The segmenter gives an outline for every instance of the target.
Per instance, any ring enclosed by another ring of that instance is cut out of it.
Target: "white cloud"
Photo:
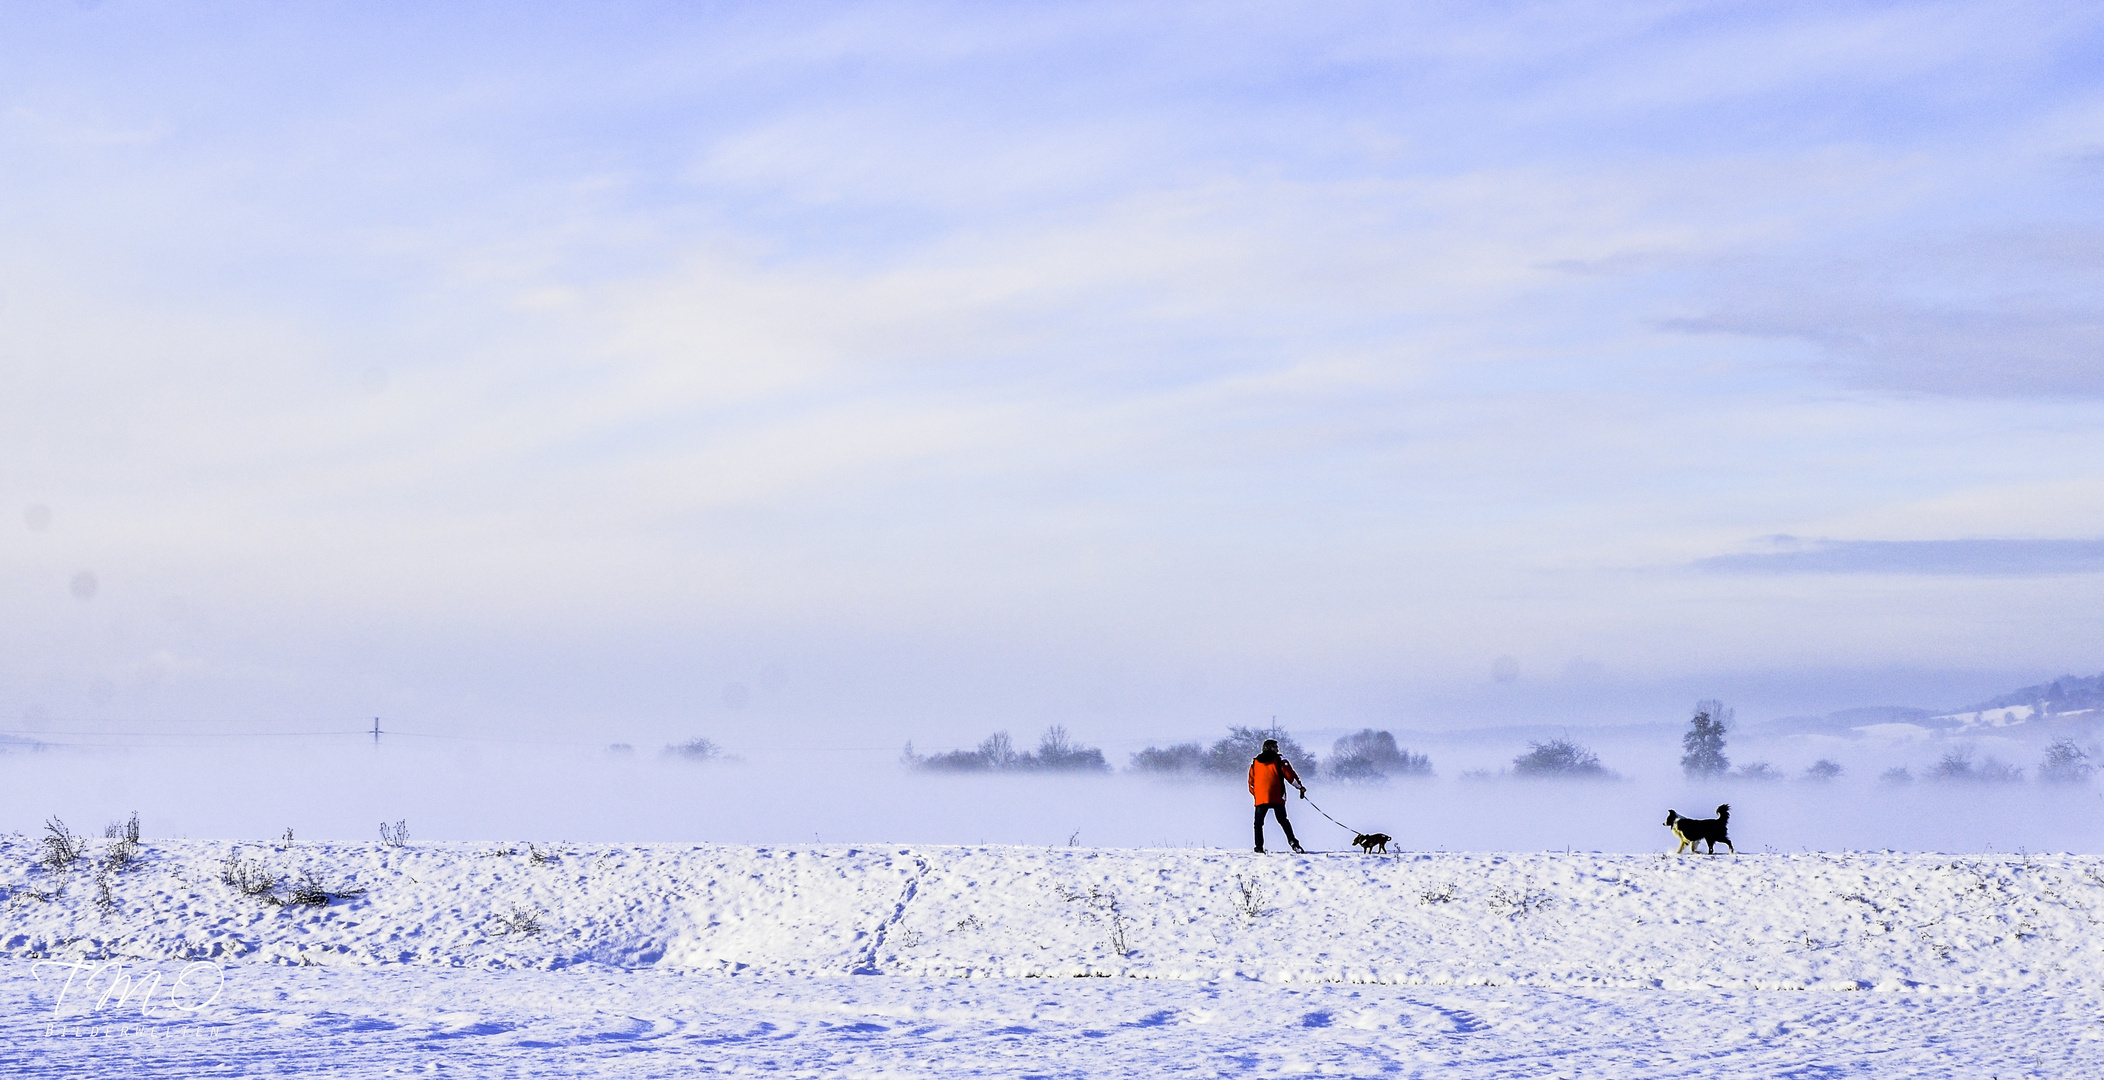
[[[2031,79],[2027,66],[2095,30],[2048,12],[2013,18],[1966,7],[1723,16],[1681,6],[1593,13],[1143,16],[1108,8],[1059,17],[912,8],[814,25],[754,14],[558,43],[562,22],[439,60],[474,28],[440,21],[382,94],[354,94],[339,72],[373,43],[318,49],[319,83],[266,64],[205,95],[185,70],[42,72],[120,130],[169,130],[150,144],[72,148],[7,181],[0,226],[21,256],[0,271],[2,498],[54,507],[53,531],[0,543],[0,564],[63,600],[65,574],[94,565],[105,627],[18,645],[49,671],[160,670],[156,691],[358,698],[376,668],[404,701],[533,700],[556,672],[666,710],[690,679],[711,695],[786,654],[872,700],[968,710],[1023,695],[1053,702],[1115,661],[1134,688],[1211,671],[1206,709],[1281,697],[1363,712],[1482,679],[1498,655],[1543,672],[1581,654],[1628,680],[1839,665],[2010,666],[2071,639],[2081,604],[2031,587],[1954,582],[1822,591],[1688,573],[1686,564],[1766,533],[1902,539],[1995,535],[2042,490],[2088,490],[2099,455],[2082,357],[2094,290],[2093,215],[2070,202],[2034,209],[2058,158],[2005,148],[2063,143],[2081,91]],[[2008,605],[2032,622],[1986,642],[1943,610]],[[191,597],[209,630],[142,618],[170,596]],[[1894,101],[1948,70],[1972,71],[1930,101]],[[46,597],[33,619],[81,617]]]

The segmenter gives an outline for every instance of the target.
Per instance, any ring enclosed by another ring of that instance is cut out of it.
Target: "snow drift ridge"
[[[130,868],[108,875],[108,901],[98,906],[94,850],[68,871],[36,865],[37,849],[18,836],[0,842],[6,885],[0,912],[0,954],[16,958],[201,959],[331,965],[416,964],[551,968],[588,964],[729,973],[1196,978],[1576,987],[1926,989],[2104,986],[2104,859],[2087,856],[1965,856],[1838,853],[1701,857],[1561,853],[1262,856],[1213,850],[850,846],[765,847],[656,845],[533,847],[301,843],[287,851],[247,844],[240,856],[288,879],[304,873],[367,891],[323,906],[264,903],[220,879],[233,844],[202,841],[153,842]]]

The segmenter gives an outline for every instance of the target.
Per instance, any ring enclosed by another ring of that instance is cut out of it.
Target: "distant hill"
[[[1902,724],[1949,732],[1978,731],[2066,721],[2104,723],[2104,673],[2093,677],[2064,676],[2051,682],[2023,688],[1963,708],[1944,711],[1898,706],[1881,706],[1843,710],[1829,714],[1785,717],[1758,725],[1760,732],[1770,736],[1809,734],[1849,735],[1877,725]]]
[[[1904,723],[1931,726],[1930,719],[1934,714],[1932,710],[1905,706],[1874,706],[1849,709],[1823,715],[1808,715],[1784,717],[1756,725],[1759,734],[1772,737],[1806,734],[1846,735],[1860,728],[1883,724]]]
[[[2104,674],[2087,678],[2065,676],[2050,683],[2023,688],[1980,703],[1931,718],[1931,723],[1965,729],[2008,726],[2073,718],[2096,719],[2104,715]]]

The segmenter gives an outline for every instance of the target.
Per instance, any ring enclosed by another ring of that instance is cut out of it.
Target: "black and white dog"
[[[1670,810],[1664,823],[1680,842],[1676,854],[1690,851],[1693,846],[1699,843],[1707,843],[1709,854],[1714,855],[1714,847],[1717,842],[1724,842],[1733,855],[1737,853],[1728,835],[1729,804],[1717,807],[1717,817],[1713,819],[1691,819],[1678,815],[1676,811]]]

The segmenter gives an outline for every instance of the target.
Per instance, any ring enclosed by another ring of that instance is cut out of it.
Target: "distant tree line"
[[[1380,782],[1392,778],[1432,777],[1434,772],[1430,756],[1401,747],[1392,732],[1366,728],[1335,740],[1326,758],[1319,758],[1276,723],[1268,727],[1228,726],[1226,735],[1209,743],[1193,741],[1148,747],[1130,756],[1129,772],[1190,777],[1242,775],[1265,740],[1274,740],[1302,777],[1349,782]],[[908,743],[900,760],[910,768],[945,773],[1106,773],[1113,770],[1101,749],[1076,743],[1063,726],[1052,726],[1043,733],[1035,750],[1018,750],[1008,732],[994,732],[975,747],[922,756]],[[1763,760],[1734,766],[1726,748],[1735,718],[1733,708],[1715,699],[1698,702],[1682,738],[1681,768],[1688,779],[1699,781],[1779,781],[1787,778],[1782,770]],[[1620,777],[1591,749],[1566,737],[1531,743],[1501,775],[1538,779],[1611,780]],[[1971,747],[1954,748],[1922,776],[1925,780],[1955,783],[2005,783],[2025,780],[2025,770],[1989,756],[1976,760]],[[2048,745],[2035,773],[2039,782],[2083,783],[2097,772],[2088,753],[2069,738]],[[693,760],[710,760],[721,751],[706,739],[667,748],[667,752]],[[1828,782],[1845,775],[1842,764],[1821,758],[1802,772],[1805,781]],[[1911,783],[1916,778],[1908,768],[1896,767],[1879,776],[1886,783]],[[1467,779],[1489,778],[1494,774],[1481,770],[1462,774]]]
[[[1752,762],[1733,769],[1724,749],[1734,712],[1719,700],[1699,701],[1682,740],[1684,773],[1691,780],[1739,779],[1746,780],[1782,780],[1785,774],[1766,762]],[[1950,749],[1924,776],[1931,781],[1965,783],[2010,783],[2024,780],[2024,769],[1989,755],[1975,762],[1973,748],[1967,746]],[[2071,739],[2064,738],[2049,744],[2037,769],[2038,780],[2051,783],[2083,783],[2096,773],[2087,753]],[[1804,772],[1805,780],[1830,781],[1842,775],[1844,767],[1829,759],[1819,759]],[[1885,770],[1879,778],[1886,783],[1911,783],[1915,778],[1911,770],[1903,766]]]
[[[902,764],[929,771],[957,773],[1082,772],[1109,772],[1110,768],[1100,749],[1081,745],[1073,741],[1064,727],[1056,725],[1044,731],[1036,751],[1017,752],[1010,735],[1004,731],[993,733],[972,750],[958,750],[927,756],[917,754],[909,741],[902,755]]]
[[[1377,782],[1390,777],[1428,777],[1434,775],[1430,756],[1401,747],[1392,733],[1368,728],[1337,739],[1326,762],[1297,741],[1290,732],[1274,724],[1267,728],[1230,725],[1225,736],[1208,744],[1195,741],[1148,747],[1130,756],[1130,772],[1170,776],[1243,775],[1265,740],[1278,740],[1280,751],[1303,777],[1326,776],[1340,781]],[[963,774],[1047,772],[1100,773],[1112,770],[1101,749],[1076,743],[1063,726],[1053,726],[1044,733],[1035,751],[1019,751],[1008,732],[995,732],[972,748],[922,755],[909,742],[901,755],[901,764],[917,770]]]
[[[1326,764],[1277,724],[1264,728],[1229,726],[1227,735],[1209,745],[1191,741],[1164,747],[1151,746],[1131,756],[1132,771],[1168,775],[1243,775],[1266,740],[1277,740],[1280,754],[1292,763],[1297,774],[1305,778],[1324,776],[1339,780],[1369,782],[1394,777],[1428,777],[1434,774],[1429,756],[1400,747],[1392,733],[1368,728],[1336,740]]]
[[[1946,783],[1994,784],[2022,782],[2026,772],[2022,767],[2003,762],[1991,755],[1975,760],[1973,747],[1952,748],[1925,773],[1923,780]],[[2070,784],[2087,782],[2097,770],[2088,753],[2072,740],[2063,738],[2048,745],[2036,772],[2036,780],[2047,783]],[[1880,780],[1889,784],[1908,784],[1916,779],[1907,767],[1890,768],[1880,775]]]

